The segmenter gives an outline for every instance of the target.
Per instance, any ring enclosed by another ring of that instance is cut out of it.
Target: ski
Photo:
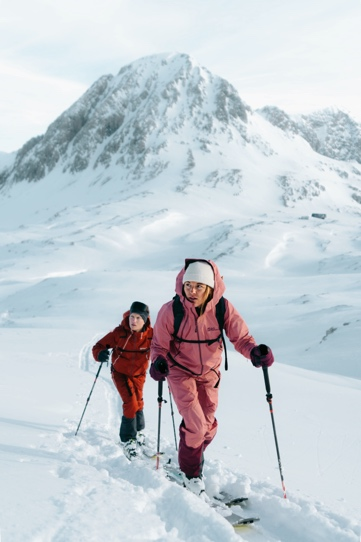
[[[222,514],[221,515],[234,527],[247,525],[252,524],[258,521],[260,521],[260,517],[247,517],[239,516],[239,515],[232,512],[230,515],[226,516]],[[219,510],[218,513],[220,513]]]
[[[117,442],[120,446],[125,456],[130,461],[132,461],[147,458],[147,459],[151,459],[153,460],[160,456],[164,455],[164,452],[154,452],[154,448],[145,443],[138,445],[137,450],[137,454],[132,457],[133,458],[128,457],[126,453],[124,453],[124,446],[122,442]]]
[[[155,459],[158,457],[163,455],[165,453],[163,452],[154,452],[154,453],[150,450],[142,450],[142,455],[150,459]]]
[[[213,498],[218,501],[219,501],[228,507],[230,507],[243,504],[247,501],[248,501],[248,497],[234,497],[228,493],[223,491],[221,491],[219,496],[214,496]]]
[[[247,501],[248,497],[235,497],[223,491],[217,496],[211,496],[207,495],[207,500],[203,501],[206,502],[229,522],[235,527],[243,525],[251,524],[260,520],[260,517],[245,517],[238,514],[234,510],[230,511],[231,508]],[[163,468],[168,479],[177,483],[184,488],[181,471],[173,465],[166,463]]]

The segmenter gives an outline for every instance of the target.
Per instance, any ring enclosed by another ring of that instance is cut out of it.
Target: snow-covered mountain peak
[[[3,172],[1,181],[36,181],[44,177],[57,166],[64,172],[75,174],[90,168],[99,171],[113,164],[125,169],[126,173],[138,177],[147,169],[147,177],[153,177],[166,167],[170,159],[168,153],[160,151],[174,145],[185,145],[187,149],[184,154],[186,163],[192,162],[191,147],[200,148],[206,153],[220,134],[228,134],[228,138],[233,138],[232,130],[244,138],[245,134],[244,124],[247,120],[247,107],[230,84],[196,64],[189,56],[182,54],[167,55],[163,54],[144,58],[122,68],[117,76],[105,75],[95,82],[81,98],[50,125],[44,136],[33,138],[18,152],[12,169]]]
[[[136,190],[146,191],[163,195],[165,189],[183,194],[196,190],[198,194],[222,187],[229,196],[241,199],[236,208],[247,204],[248,211],[266,205],[296,207],[303,213],[309,202],[317,198],[324,210],[345,205],[358,209],[361,200],[360,177],[360,127],[347,115],[337,110],[326,110],[310,116],[293,117],[275,107],[266,107],[255,113],[244,103],[232,85],[200,65],[187,54],[163,53],[141,58],[121,68],[117,75],[104,75],[95,82],[82,97],[52,123],[44,135],[30,140],[0,168],[0,185],[10,187],[14,182],[53,181],[66,185],[84,182],[87,188],[107,185],[109,194],[117,192],[128,198]],[[229,207],[234,206],[234,201],[229,200]]]

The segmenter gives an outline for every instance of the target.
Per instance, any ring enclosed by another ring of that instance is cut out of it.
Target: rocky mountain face
[[[36,182],[52,174],[70,177],[70,182],[82,175],[87,177],[89,183],[103,184],[111,180],[127,190],[132,183],[141,184],[157,177],[163,182],[173,179],[176,191],[184,192],[193,182],[212,188],[221,185],[231,187],[233,196],[241,193],[245,175],[253,180],[262,177],[263,187],[270,175],[283,192],[283,203],[288,206],[303,198],[313,198],[325,191],[319,172],[327,170],[342,179],[348,179],[354,202],[361,203],[361,191],[359,184],[361,172],[356,163],[361,163],[361,128],[344,112],[327,109],[307,116],[292,117],[276,107],[267,107],[255,112],[244,103],[232,85],[200,66],[186,54],[162,54],[143,58],[122,68],[116,76],[105,75],[95,82],[81,98],[51,124],[44,135],[30,139],[0,171],[0,188],[22,181]],[[309,149],[307,158],[298,158],[300,145]],[[336,159],[339,163],[321,164],[325,157]],[[312,173],[305,164],[308,158],[312,163]],[[276,155],[281,158],[275,167]]]
[[[158,55],[140,60],[122,68],[117,76],[107,75],[102,77],[72,106],[51,124],[44,135],[30,140],[17,153],[13,166],[2,172],[0,181],[38,181],[58,166],[63,172],[78,173],[90,167],[94,169],[109,167],[112,163],[137,176],[148,165],[148,175],[153,176],[167,166],[167,159],[159,159],[160,150],[167,148],[172,141],[188,146],[189,133],[196,136],[194,143],[208,153],[209,137],[216,138],[219,133],[227,133],[234,129],[242,138],[246,137],[247,107],[242,101],[235,90],[227,81],[212,75],[209,71],[194,64],[188,55]],[[192,166],[192,152],[188,151],[188,163]]]
[[[361,126],[351,119],[349,115],[339,110],[329,108],[312,114],[293,117],[276,107],[272,106],[267,106],[258,111],[272,124],[287,133],[300,135],[308,142],[314,151],[322,155],[339,160],[346,161],[350,161],[354,160],[361,164]]]

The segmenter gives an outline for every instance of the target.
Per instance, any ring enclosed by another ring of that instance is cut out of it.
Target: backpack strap
[[[228,368],[228,363],[227,350],[226,343],[223,331],[224,329],[224,319],[226,307],[225,306],[225,300],[223,296],[222,296],[216,306],[216,316],[221,334],[221,338],[224,346],[225,358],[225,369],[227,372]]]
[[[173,306],[172,304],[174,319],[174,330],[173,335],[174,339],[180,342],[195,343],[206,343],[210,345],[217,341],[221,338],[224,346],[225,358],[225,370],[228,370],[228,364],[227,351],[226,344],[223,331],[224,327],[224,319],[226,307],[225,306],[225,300],[223,296],[220,299],[216,306],[216,315],[217,321],[219,326],[220,334],[216,339],[204,340],[202,341],[188,340],[177,336],[182,320],[184,316],[184,308],[181,302],[178,293],[173,298]]]
[[[174,326],[174,331],[173,335],[176,339],[180,326],[180,325],[184,316],[184,309],[183,305],[180,300],[180,298],[178,294],[176,294],[173,298],[173,304]]]

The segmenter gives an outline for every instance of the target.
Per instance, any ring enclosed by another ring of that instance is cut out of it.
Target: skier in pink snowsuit
[[[174,336],[174,325],[173,300],[161,306],[154,326],[151,353],[152,362],[150,372],[153,379],[158,381],[166,378],[181,417],[179,450],[178,457],[184,485],[200,496],[205,488],[202,476],[204,451],[214,438],[217,430],[217,421],[215,415],[218,403],[218,394],[223,347],[220,330],[216,316],[216,305],[224,294],[225,286],[217,266],[212,260],[186,259],[184,268],[180,271],[176,279],[176,291],[183,306],[184,314],[176,336]],[[255,367],[270,366],[274,360],[271,349],[265,345],[258,346],[241,316],[229,301],[225,299],[224,331],[236,350],[251,361]]]

